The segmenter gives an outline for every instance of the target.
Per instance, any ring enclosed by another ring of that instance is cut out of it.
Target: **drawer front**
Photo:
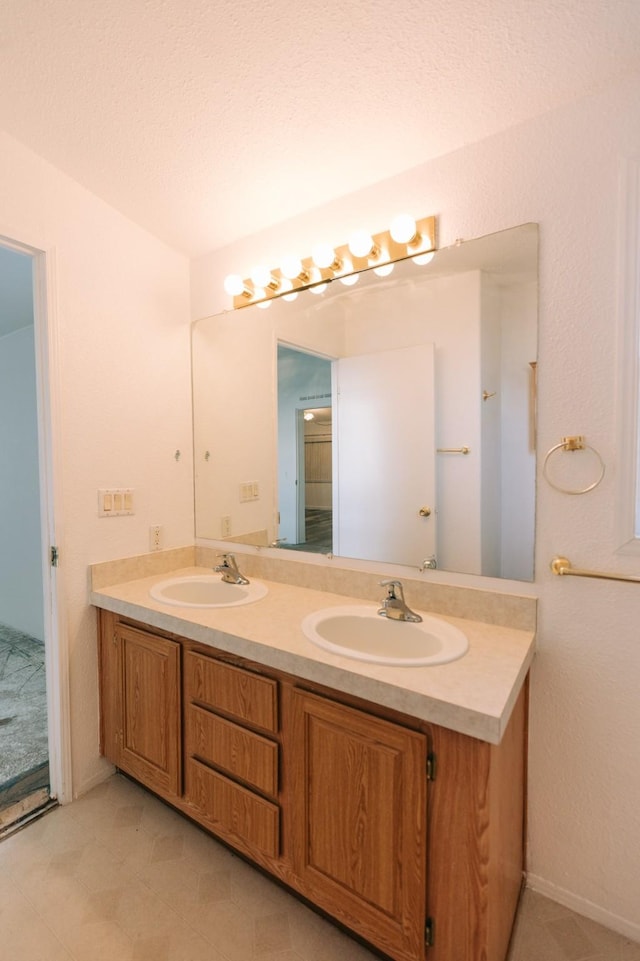
[[[274,733],[278,731],[277,682],[259,675],[189,651],[185,659],[187,698],[221,711],[235,718]]]
[[[201,760],[221,768],[264,793],[276,798],[278,790],[278,745],[264,737],[190,703],[187,710],[186,725],[186,754],[196,756]]]
[[[264,855],[276,859],[279,854],[279,807],[206,767],[191,757],[186,763],[186,799],[197,809],[203,819],[210,827],[231,840],[235,838],[251,849],[256,849]]]

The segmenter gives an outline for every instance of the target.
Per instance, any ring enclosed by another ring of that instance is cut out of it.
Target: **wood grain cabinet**
[[[395,961],[505,961],[523,875],[526,687],[521,693],[500,746],[493,745],[296,678],[100,611],[101,751],[110,761]]]
[[[103,752],[114,764],[151,788],[169,796],[178,795],[181,789],[181,719],[180,643],[153,635],[136,627],[124,625],[112,616],[103,617],[103,625],[100,635],[101,650],[100,655],[102,699],[101,737]]]
[[[426,870],[426,816],[427,736],[315,694],[297,690],[293,696],[295,782],[299,787],[294,800],[294,868],[312,901],[351,927],[357,924],[362,934],[397,959],[419,959],[424,951]]]
[[[278,734],[278,686],[276,681],[253,672],[192,651],[185,651],[185,799],[199,818],[216,833],[250,855],[276,860],[280,852],[280,809],[278,801],[278,768],[279,742],[273,738]]]

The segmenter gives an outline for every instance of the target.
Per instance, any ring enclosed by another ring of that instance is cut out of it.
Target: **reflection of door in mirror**
[[[337,363],[336,433],[337,441],[337,489],[334,501],[334,548],[342,556],[374,560],[383,557],[390,563],[407,563],[418,566],[436,553],[435,521],[435,425],[434,402],[434,351],[432,343],[341,358]]]
[[[281,547],[375,560],[383,556],[390,563],[410,563],[417,566],[436,554],[435,517],[435,481],[434,349],[431,343],[330,360],[279,343],[278,348],[278,479],[280,523],[278,538]]]

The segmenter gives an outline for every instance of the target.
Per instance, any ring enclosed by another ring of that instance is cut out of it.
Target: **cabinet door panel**
[[[426,736],[314,695],[299,691],[294,694],[295,767],[296,791],[294,856],[296,872],[317,903],[395,958],[415,959],[424,957],[425,889],[426,875]]]
[[[123,724],[119,764],[122,768],[149,785],[176,794],[180,793],[180,645],[173,641],[121,625],[119,631],[122,655]]]

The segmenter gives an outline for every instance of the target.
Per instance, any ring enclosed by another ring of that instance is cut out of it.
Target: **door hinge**
[[[50,565],[53,567],[57,567],[59,562],[59,552],[57,546],[50,546]]]
[[[434,929],[435,927],[433,919],[429,917],[426,921],[425,926],[425,947],[433,947],[435,942]]]
[[[435,753],[431,752],[427,755],[427,766],[426,764],[427,779],[431,781],[435,781],[436,777],[437,766],[436,757]]]

